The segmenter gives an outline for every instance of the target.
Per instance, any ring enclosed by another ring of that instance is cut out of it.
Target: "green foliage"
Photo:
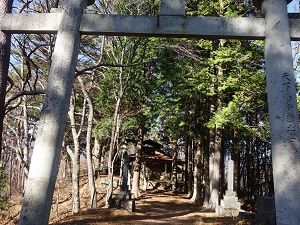
[[[117,12],[121,12],[128,15],[153,15],[157,15],[159,11],[160,0],[153,0],[143,1],[129,0],[125,1],[121,0],[114,0],[114,2],[113,4]]]
[[[262,41],[219,40],[209,41],[211,40],[163,39],[152,40],[153,52],[156,56],[155,74],[155,81],[150,107],[153,117],[159,118],[153,128],[165,132],[170,138],[174,137],[181,138],[188,134],[192,136],[208,128],[219,127],[228,130],[237,130],[247,135],[257,135],[268,134],[265,78],[261,60],[263,53]],[[241,1],[187,1],[189,15],[208,15],[234,17],[242,14],[249,10]],[[210,112],[210,107],[218,98],[222,106],[214,112]],[[254,124],[246,118],[259,116],[259,118]]]
[[[94,132],[93,133],[96,138],[97,136],[97,139],[102,140],[108,138],[110,135],[111,129],[113,122],[111,117],[104,117],[104,118],[98,121],[97,122],[94,128]]]
[[[7,185],[8,187],[7,181],[3,173],[3,169],[1,167],[0,169],[0,210],[4,210],[10,207],[10,204],[8,196],[4,193],[6,193]]]
[[[263,45],[261,41],[221,40],[205,40],[185,39],[112,37],[108,39],[109,44],[104,48],[103,60],[108,63],[130,65],[121,68],[117,67],[107,67],[101,69],[102,77],[98,82],[98,91],[92,96],[98,116],[97,123],[94,129],[94,135],[101,139],[106,139],[110,137],[113,115],[120,88],[124,88],[119,111],[122,120],[121,129],[121,137],[131,136],[135,134],[138,127],[142,124],[151,135],[160,134],[166,140],[184,138],[189,135],[192,139],[196,135],[217,126],[225,131],[237,131],[245,136],[263,136],[267,140],[268,130],[265,78],[262,66]],[[251,2],[230,0],[222,1],[212,0],[214,1],[187,1],[187,11],[189,15],[223,16],[232,17],[244,15],[252,10]],[[159,6],[159,1],[130,1],[126,3],[115,0],[113,10],[126,14],[156,14]],[[215,106],[219,100],[220,107]]]

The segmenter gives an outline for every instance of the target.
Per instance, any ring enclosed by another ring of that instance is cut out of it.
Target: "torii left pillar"
[[[26,183],[25,190],[19,224],[22,225],[44,225],[48,224],[52,201],[59,164],[62,145],[64,134],[69,102],[73,84],[76,65],[79,50],[80,38],[80,32],[79,32],[83,9],[87,7],[87,0],[65,0],[64,3],[62,19],[59,27],[48,78],[46,93],[38,129],[37,137],[35,143],[29,171],[28,179]]]

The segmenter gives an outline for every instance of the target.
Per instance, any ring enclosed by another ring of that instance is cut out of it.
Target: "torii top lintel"
[[[210,39],[227,38],[247,39],[264,40],[266,33],[265,18],[245,17],[232,18],[224,17],[188,16],[185,15],[180,8],[182,5],[183,0],[162,0],[162,7],[163,3],[167,9],[162,9],[160,15],[156,16],[136,15],[114,15],[102,14],[84,13],[82,17],[80,29],[81,34],[107,35],[114,36],[152,36],[159,37],[163,36],[168,37],[189,37]],[[0,23],[1,30],[10,33],[56,33],[58,29],[62,16],[61,11],[54,11],[54,13],[16,14],[6,14]],[[290,36],[292,40],[300,40],[300,19],[289,18]],[[95,0],[86,0],[88,4],[92,4]],[[261,0],[254,0],[254,2],[261,2]]]

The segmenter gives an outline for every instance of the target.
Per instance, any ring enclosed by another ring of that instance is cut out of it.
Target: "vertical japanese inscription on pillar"
[[[297,135],[296,137],[297,132],[295,124],[295,117],[294,119],[295,112],[294,103],[295,100],[293,95],[291,93],[291,84],[295,83],[291,81],[291,77],[288,73],[284,73],[282,76],[282,81],[283,87],[282,94],[283,102],[285,110],[284,120],[285,120],[287,128],[287,133],[281,135],[284,135],[284,144],[291,152],[294,156],[296,156],[298,152],[297,145]]]

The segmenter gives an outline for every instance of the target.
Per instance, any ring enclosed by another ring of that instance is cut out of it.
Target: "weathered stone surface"
[[[243,17],[237,18],[215,17],[202,17],[190,16],[186,17],[170,16],[159,16],[159,25],[157,21],[157,16],[104,15],[90,14],[84,14],[81,22],[80,31],[81,34],[111,35],[122,36],[120,35],[135,36],[161,36],[165,35],[175,37],[219,38],[237,38],[262,40],[266,37],[265,28],[265,18],[249,18]],[[58,28],[61,17],[61,13],[19,14],[6,14],[1,22],[1,29],[6,32],[13,33],[33,33],[37,34],[44,33],[57,33]],[[300,41],[300,24],[299,19],[289,19],[291,40]]]
[[[234,164],[233,160],[229,160],[228,163],[228,167],[227,182],[227,190],[229,191],[233,191],[234,181]]]
[[[235,217],[239,216],[239,210],[232,208],[225,208],[218,206],[217,209],[217,214],[227,217]]]
[[[122,173],[122,177],[120,189],[120,192],[127,192],[129,190],[128,186],[128,182],[129,166],[129,157],[127,152],[125,151],[122,156],[122,162],[123,160],[122,166],[123,164]]]
[[[129,158],[127,152],[125,151],[122,156],[122,166],[123,164],[122,171],[122,179],[120,188],[119,192],[116,197],[114,197],[110,204],[111,204],[110,207],[124,208],[129,211],[132,212],[135,210],[135,200],[130,191],[128,187],[129,169]]]
[[[235,197],[236,196],[236,192],[232,190],[226,190],[225,195],[226,196],[230,196]]]
[[[125,191],[120,191],[117,196],[112,199],[109,203],[109,207],[112,208],[114,207],[119,208],[123,208],[130,212],[134,212],[135,210],[135,199],[132,195],[129,190]]]
[[[117,196],[112,198],[112,201],[111,201],[109,206],[112,208],[115,207],[120,208],[121,206],[121,202],[126,199],[127,193],[127,192],[120,191],[117,195]]]
[[[286,29],[289,25],[286,2],[285,0],[264,0],[262,7],[262,11],[265,15],[266,25],[265,52],[265,64],[268,98],[268,106],[271,131],[272,158],[276,211],[276,219],[277,225],[300,225],[300,203],[299,199],[300,193],[300,146],[299,117],[296,98],[297,93],[293,65],[293,59],[289,29]]]
[[[241,208],[241,204],[238,202],[238,198],[236,197],[232,197],[224,196],[224,198],[225,199],[221,200],[221,204],[220,205],[221,207],[226,208],[235,209],[239,211]]]
[[[79,31],[82,14],[82,9],[85,5],[84,0],[68,0],[64,2],[64,13],[62,13],[57,35],[54,51],[52,55],[52,60],[48,78],[45,99],[41,113],[41,117],[39,122],[37,135],[32,156],[28,177],[26,184],[19,225],[46,225],[48,224],[56,178],[60,161],[61,151],[70,99],[74,78],[79,49],[80,37]]]
[[[268,196],[259,196],[257,197],[256,206],[257,210],[256,217],[256,224],[269,225],[276,225],[276,219],[275,202],[274,197]]]
[[[229,160],[228,163],[228,164],[227,185],[228,189],[225,194],[222,200],[221,201],[220,205],[216,207],[216,213],[223,216],[236,217],[239,215],[239,212],[241,208],[241,205],[239,201],[235,191],[233,191],[234,179],[234,162],[231,160]]]
[[[125,209],[130,212],[135,212],[136,209],[135,204],[135,199],[126,199],[121,202],[121,207]]]

